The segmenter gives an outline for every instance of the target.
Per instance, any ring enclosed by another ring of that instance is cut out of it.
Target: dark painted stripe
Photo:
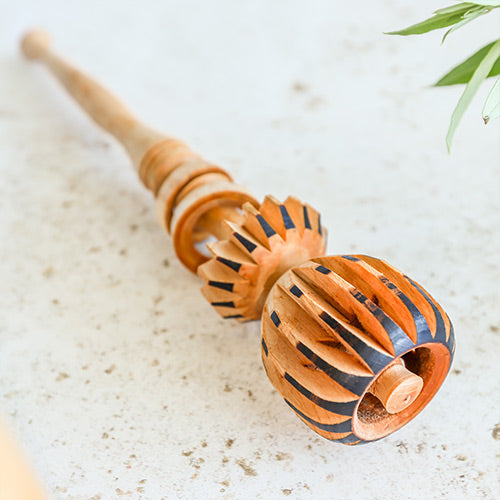
[[[337,414],[347,416],[352,416],[354,412],[358,400],[347,402],[337,402],[325,400],[314,394],[303,386],[289,374],[285,372],[285,379],[298,391],[313,403],[327,411]]]
[[[263,349],[266,356],[268,356],[268,349],[266,344],[264,338],[262,338],[261,343]]]
[[[454,328],[448,316],[448,320],[450,321],[450,333],[449,338],[447,344],[448,349],[450,350],[451,356],[450,366],[450,370],[455,350],[455,341]]]
[[[359,376],[343,372],[330,365],[312,351],[306,346],[300,342],[297,345],[297,349],[313,363],[317,367],[321,370],[333,380],[354,394],[360,396],[374,377]]]
[[[312,419],[299,410],[294,406],[287,400],[285,399],[286,404],[290,406],[295,413],[314,426],[320,429],[324,430],[328,432],[340,433],[351,432],[352,428],[352,423],[350,418],[344,422],[337,424],[323,424]]]
[[[210,286],[221,289],[231,292],[233,291],[233,288],[234,284],[232,283],[223,282],[215,281],[209,281],[208,284]]]
[[[244,246],[249,253],[252,253],[257,247],[257,245],[252,242],[244,237],[240,233],[234,232],[233,234],[238,241]]]
[[[295,296],[298,298],[300,298],[303,294],[303,292],[295,285],[294,285],[290,288],[290,292]]]
[[[365,362],[375,374],[377,373],[393,360],[392,356],[386,355],[380,352],[368,345],[342,325],[327,313],[324,310],[320,315],[321,319],[336,332],[336,334],[352,347]]]
[[[420,311],[410,299],[393,283],[385,276],[382,274],[378,276],[379,280],[401,300],[412,316],[416,328],[417,336],[417,342],[420,336],[431,338],[429,327],[425,318]],[[382,324],[390,336],[396,355],[398,355],[410,348],[407,339],[391,324],[383,324],[384,320],[382,318]],[[344,255],[343,258],[354,262],[359,262],[361,259],[348,255]],[[409,336],[402,330],[406,337],[413,343]],[[394,335],[390,334],[394,331]],[[379,317],[376,318],[381,321]],[[373,312],[371,308],[369,309]]]
[[[393,283],[384,275],[378,277],[385,285],[388,288],[401,300],[412,316],[416,328],[417,336],[417,343],[421,337],[421,339],[430,339],[432,338],[429,326],[426,319],[421,312],[413,302]]]
[[[256,217],[261,226],[265,233],[266,237],[270,237],[276,234],[276,232],[261,214],[258,214]]]
[[[234,302],[232,301],[225,301],[227,302],[221,301],[223,302],[212,302],[211,305],[215,307],[223,307],[234,308],[235,306]]]
[[[244,317],[240,314],[238,314],[234,315],[224,316],[223,319],[235,319]]]
[[[303,209],[304,224],[306,229],[311,229],[311,225],[310,221],[307,207],[304,204]]]
[[[280,209],[285,228],[286,230],[295,228],[295,225],[292,220],[285,206],[284,205],[280,205]]]
[[[275,311],[272,311],[271,315],[270,316],[271,320],[272,320],[276,327],[280,327],[279,326],[281,322],[281,321],[279,317]]]
[[[434,338],[431,337],[430,341],[440,342],[446,345],[451,350],[450,346],[454,343],[454,338],[452,342],[449,341],[455,336],[453,330],[454,329],[450,328],[450,336],[447,343],[446,340],[446,329],[443,318],[439,310],[434,303],[423,289],[412,280],[412,279],[405,275],[405,277],[423,296],[432,308],[435,315],[436,321],[436,333]],[[419,338],[419,343],[425,342],[424,338],[421,342]],[[450,324],[451,327],[451,321]]]
[[[416,346],[415,345],[402,329],[378,306],[367,298],[363,293],[356,289],[350,291],[351,295],[369,311],[386,331],[393,345],[396,356]]]
[[[322,230],[321,221],[321,214],[318,214],[318,232],[321,236],[323,234]]]
[[[350,261],[357,262],[361,260],[356,257],[349,255],[342,255],[342,259],[343,258]]]
[[[331,271],[331,270],[321,265],[320,265],[316,267],[315,270],[321,272],[321,273],[326,275],[332,272]]]
[[[366,443],[366,441],[360,440],[361,439],[353,434],[349,434],[349,435],[339,439],[335,440],[337,442],[346,444],[351,443],[356,443],[356,445],[358,445]]]
[[[242,264],[222,257],[217,257],[216,260],[222,263],[228,267],[232,269],[237,272],[238,272],[241,267]]]

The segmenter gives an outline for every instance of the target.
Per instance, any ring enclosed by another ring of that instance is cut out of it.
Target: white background
[[[462,88],[429,88],[449,68],[498,36],[498,16],[481,19],[454,34],[440,47],[441,32],[418,37],[389,37],[381,33],[419,21],[450,2],[360,1],[356,2],[260,0],[104,2],[27,1],[3,2],[0,28],[0,408],[53,499],[303,499],[498,498],[500,438],[500,264],[500,147],[499,120],[485,127],[479,114],[492,79],[480,92],[458,129],[451,155],[445,151],[445,129]],[[57,48],[115,91],[146,121],[189,142],[200,154],[224,166],[257,195],[298,196],[319,209],[329,230],[329,253],[365,253],[386,259],[423,284],[447,310],[456,328],[457,348],[454,366],[441,390],[424,412],[399,432],[375,444],[351,448],[320,439],[292,414],[267,380],[260,360],[258,323],[223,322],[198,293],[200,282],[177,262],[168,239],[156,223],[151,196],[139,183],[123,150],[79,111],[44,69],[21,58],[17,44],[22,31],[39,24],[51,31]]]

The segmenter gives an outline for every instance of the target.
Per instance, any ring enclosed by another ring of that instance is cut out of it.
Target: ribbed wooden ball
[[[289,197],[282,203],[272,196],[267,196],[258,210],[250,204],[243,204],[242,219],[237,225],[226,220],[227,238],[208,245],[213,257],[198,268],[198,273],[205,282],[201,292],[222,317],[246,321],[260,318],[266,298],[272,286],[281,275],[291,268],[314,257],[324,255],[326,243],[326,231],[321,222],[320,214],[310,206],[293,197]]]
[[[296,414],[318,434],[344,444],[359,444],[379,439],[397,430],[418,414],[437,392],[448,372],[454,352],[455,344],[452,324],[438,303],[416,282],[384,261],[372,257],[343,255],[317,258],[293,268],[283,275],[272,288],[265,305],[262,320],[262,359],[270,380]],[[399,386],[391,387],[391,378],[396,376]],[[398,402],[398,387],[406,399]]]

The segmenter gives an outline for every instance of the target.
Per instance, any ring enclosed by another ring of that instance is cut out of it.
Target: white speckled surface
[[[381,32],[417,21],[447,2],[362,1],[354,3],[325,1],[221,1],[105,2],[20,1],[3,5],[0,28],[0,408],[34,464],[52,499],[301,499],[500,498],[500,410],[500,264],[500,121],[484,128],[479,113],[487,88],[482,89],[459,129],[451,156],[445,152],[446,124],[461,90],[425,88],[448,68],[497,35],[498,16],[481,20],[451,36],[444,47],[439,47],[439,33],[410,39],[384,36]],[[329,229],[330,253],[366,253],[386,259],[425,285],[449,312],[457,333],[455,364],[441,391],[421,415],[400,431],[377,444],[354,448],[336,445],[316,436],[292,414],[267,380],[260,361],[258,323],[240,325],[220,320],[198,293],[199,281],[178,265],[167,238],[156,223],[151,196],[140,186],[122,149],[84,117],[44,70],[23,60],[16,49],[20,32],[37,23],[52,31],[59,49],[111,87],[147,121],[188,141],[206,157],[221,163],[260,197],[269,192],[281,198],[292,193],[319,208]]]

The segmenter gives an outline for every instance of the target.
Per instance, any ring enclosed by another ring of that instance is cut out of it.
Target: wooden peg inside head
[[[420,393],[423,387],[423,381],[421,377],[406,369],[402,362],[399,360],[386,368],[379,376],[376,380],[370,391],[374,395],[379,399],[388,413],[393,414],[398,413],[405,409],[413,403]]]

